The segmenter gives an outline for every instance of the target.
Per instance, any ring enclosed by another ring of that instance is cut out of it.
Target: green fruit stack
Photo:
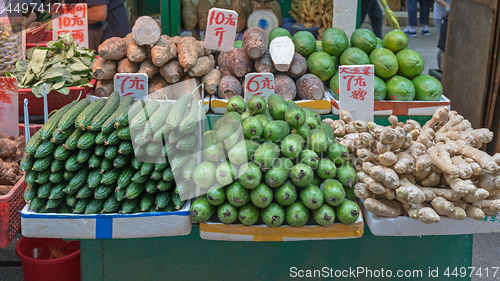
[[[173,105],[165,102],[161,105],[156,101],[143,102],[139,101],[133,102],[132,97],[125,97],[120,101],[118,93],[114,92],[108,98],[90,103],[88,99],[73,102],[53,114],[43,127],[30,139],[26,147],[26,155],[21,164],[27,185],[24,196],[32,211],[43,213],[74,213],[79,214],[161,212],[175,211],[181,209],[184,203],[178,194],[183,181],[176,185],[174,178],[175,169],[166,161],[167,151],[176,155],[169,161],[177,161],[176,169],[187,178],[191,178],[195,163],[184,157],[181,162],[178,158],[196,147],[197,137],[193,140],[191,134],[198,123],[192,111],[198,111],[197,103],[193,103],[190,110],[185,110],[192,99],[192,95],[185,95]],[[169,135],[174,135],[177,141],[173,142],[168,141]],[[165,128],[170,124],[175,124],[174,128]],[[163,146],[165,138],[168,145]]]
[[[286,101],[279,95],[273,94],[267,100],[257,96],[252,97],[247,103],[239,96],[230,98],[225,116],[215,123],[213,131],[206,132],[202,141],[202,153],[204,160],[196,167],[193,177],[196,184],[209,192],[194,201],[191,207],[191,216],[195,222],[204,222],[210,219],[227,224],[238,223],[245,225],[252,225],[262,222],[271,227],[277,227],[283,224],[298,227],[308,224],[328,226],[337,221],[347,224],[355,222],[360,215],[353,189],[356,178],[355,169],[348,160],[348,151],[344,146],[336,142],[332,128],[321,121],[320,115],[311,108],[301,108],[292,101]]]

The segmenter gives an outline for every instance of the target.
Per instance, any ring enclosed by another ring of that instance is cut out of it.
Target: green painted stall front
[[[446,268],[450,273],[463,267],[468,268],[472,263],[472,235],[408,237],[378,237],[373,235],[365,223],[364,236],[354,239],[305,241],[289,242],[238,242],[201,240],[199,233],[199,226],[195,224],[189,236],[137,239],[99,240],[81,240],[81,269],[83,281],[179,281],[183,280],[190,281],[263,281],[296,280],[299,274],[307,274],[307,270],[319,270],[322,275],[314,280],[330,279],[345,280],[433,280],[446,281],[472,280],[466,277],[445,276]],[[410,118],[424,124],[431,116],[401,116],[400,122]],[[388,126],[387,116],[377,116],[374,120],[379,124]],[[209,114],[207,120],[212,126],[222,115]],[[373,276],[363,274],[353,275],[357,270],[372,271]],[[338,116],[326,116],[321,117],[338,119]],[[335,274],[343,274],[348,277],[335,277]],[[437,273],[439,277],[430,277]],[[388,270],[393,277],[388,277]]]

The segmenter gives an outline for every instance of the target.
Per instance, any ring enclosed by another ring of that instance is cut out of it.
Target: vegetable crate
[[[51,41],[52,41],[52,31],[44,31],[44,36],[37,41],[35,40],[28,40],[27,38],[26,49],[30,49],[36,47],[37,45],[41,47],[46,47],[46,42]],[[32,42],[27,42],[29,41],[34,41]],[[37,37],[36,39],[38,39]]]
[[[23,176],[14,186],[9,193],[3,196],[0,196],[0,248],[4,248],[8,246],[16,234],[18,233],[21,226],[20,217],[19,211],[24,207],[26,203],[23,197],[24,191],[26,184]]]
[[[75,100],[81,95],[81,98],[84,98],[87,94],[92,93],[95,85],[97,81],[93,78],[90,82],[94,87],[69,87],[70,93],[66,95],[61,94],[56,91],[52,91],[47,94],[47,104],[49,113],[54,110],[59,109]],[[19,89],[18,103],[19,105],[19,115],[24,115],[24,99],[27,98],[28,100],[28,110],[30,115],[39,115],[44,114],[43,99],[42,97],[40,98],[35,97],[30,89]]]
[[[500,217],[492,216],[487,216],[481,221],[477,221],[471,218],[466,218],[463,220],[456,220],[446,217],[442,217],[438,223],[430,224],[423,224],[420,220],[402,216],[395,218],[384,218],[376,215],[366,210],[362,204],[360,204],[365,216],[365,220],[371,231],[375,236],[412,236],[435,235],[457,235],[466,234],[489,233],[495,233],[500,232]]]
[[[21,212],[22,235],[28,237],[52,238],[75,239],[112,239],[178,236],[188,235],[191,231],[192,225],[189,211],[191,204],[188,199],[181,210],[174,212],[142,213],[136,214],[107,214],[89,215],[67,214],[54,214],[56,213],[43,214],[35,213],[29,210],[27,205]]]
[[[306,225],[302,227],[281,226],[279,227],[269,227],[264,224],[251,226],[247,226],[240,224],[232,224],[228,225],[220,223],[208,222],[204,223],[200,223],[200,238],[207,240],[242,241],[252,241],[256,242],[271,241],[290,241],[313,240],[326,240],[343,239],[358,238],[362,236],[364,232],[364,221],[361,213],[356,222],[348,225],[337,223],[327,227],[316,225]]]
[[[421,115],[432,116],[434,112],[437,108],[445,106],[449,108],[450,106],[450,100],[443,95],[440,101],[390,101],[386,100],[382,101],[374,101],[374,115],[395,115],[399,116],[414,115]],[[340,101],[332,97],[331,99],[332,111],[333,115],[339,115],[340,111]]]
[[[45,31],[45,30],[48,25],[49,24],[45,23],[40,26],[29,30],[26,33],[26,44],[28,48],[28,44],[34,44],[33,48],[34,47],[35,47],[37,42],[44,41],[50,41],[52,36],[52,32],[49,32]]]
[[[332,109],[332,105],[331,100],[333,97],[331,94],[330,90],[327,90],[323,99],[321,100],[297,100],[296,102],[298,106],[305,107],[311,107],[318,111],[318,113],[323,115],[326,114],[331,113]],[[225,113],[228,100],[226,99],[217,99],[213,94],[210,98],[210,107],[213,112],[217,114],[223,114]]]

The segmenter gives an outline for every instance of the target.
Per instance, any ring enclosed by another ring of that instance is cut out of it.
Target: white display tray
[[[135,214],[99,214],[95,215],[63,214],[51,213],[45,214],[35,213],[29,210],[27,204],[21,212],[21,219],[22,235],[28,237],[51,238],[76,239],[111,239],[178,236],[188,235],[191,231],[192,227],[192,222],[189,215],[190,211],[191,201],[189,199],[181,210],[173,212],[141,213]]]
[[[469,218],[462,220],[455,220],[447,217],[441,216],[439,223],[429,224],[425,224],[417,219],[412,219],[406,216],[402,216],[395,218],[386,218],[378,216],[366,210],[361,201],[360,203],[361,207],[364,214],[364,218],[372,233],[376,236],[415,236],[438,235],[455,235],[500,232],[500,218],[487,216],[483,221],[479,221]]]

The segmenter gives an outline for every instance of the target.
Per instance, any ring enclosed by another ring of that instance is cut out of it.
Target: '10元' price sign
[[[339,66],[339,89],[340,109],[349,111],[351,113],[354,120],[373,121],[374,115],[374,65],[356,65],[352,66]]]
[[[52,40],[57,40],[59,36],[67,33],[71,33],[76,43],[81,47],[89,48],[88,27],[88,21],[87,4],[82,3],[78,4],[68,4],[54,5],[54,8],[52,12],[53,22],[53,27]]]
[[[205,48],[213,50],[225,51],[225,52],[229,51],[233,48],[236,35],[236,27],[238,18],[238,14],[234,11],[230,10],[215,8],[209,10],[207,22],[207,27],[205,37]]]
[[[148,76],[143,73],[121,73],[115,74],[114,81],[114,90],[118,92],[122,96],[132,96],[135,100],[142,99],[148,95]]]
[[[267,100],[270,95],[275,93],[274,76],[272,73],[250,73],[245,76],[245,89],[244,87],[245,94],[245,98],[247,101],[253,96],[258,95],[262,97]]]

